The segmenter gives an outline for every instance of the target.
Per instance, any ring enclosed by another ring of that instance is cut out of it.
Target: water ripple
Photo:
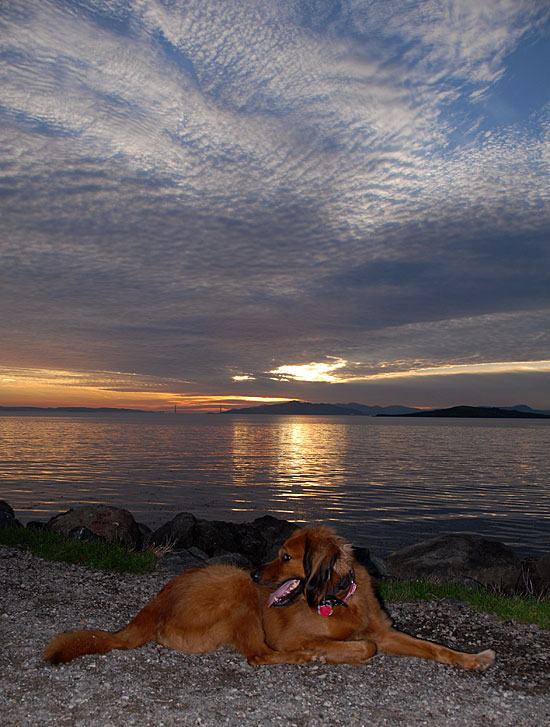
[[[182,510],[210,519],[249,520],[266,513],[296,521],[336,523],[345,536],[381,552],[451,529],[478,533],[508,542],[522,552],[550,552],[550,425],[539,421],[420,420],[324,417],[237,417],[213,415],[76,416],[0,416],[0,496],[14,507],[20,520],[42,519],[79,504],[103,502],[130,509],[137,518],[155,527]]]

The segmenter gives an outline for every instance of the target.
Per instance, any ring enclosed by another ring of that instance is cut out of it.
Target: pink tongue
[[[267,606],[271,607],[275,601],[288,591],[289,593],[293,586],[299,582],[295,579],[290,579],[284,583],[275,591],[271,593],[268,599]]]

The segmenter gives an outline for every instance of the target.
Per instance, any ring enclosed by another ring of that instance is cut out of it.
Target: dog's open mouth
[[[303,590],[303,583],[302,579],[295,578],[286,581],[273,592],[269,596],[267,603],[267,607],[281,607],[286,606],[293,602]]]

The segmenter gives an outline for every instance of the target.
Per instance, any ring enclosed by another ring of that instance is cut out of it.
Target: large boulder
[[[132,547],[140,547],[142,537],[138,526],[132,514],[127,510],[104,505],[91,505],[71,509],[52,518],[48,522],[48,527],[67,536],[76,528],[84,527],[96,535],[104,537],[107,542],[115,543],[119,542]]]
[[[519,559],[511,549],[499,542],[464,533],[451,533],[404,548],[389,555],[386,561],[389,574],[400,579],[427,578],[442,580],[476,581],[484,586],[491,586],[508,590],[514,589],[521,574],[521,564]]]

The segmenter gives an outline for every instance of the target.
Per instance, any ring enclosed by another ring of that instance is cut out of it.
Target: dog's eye
[[[283,553],[281,557],[283,562],[287,562],[291,560],[291,556],[287,553]]]

